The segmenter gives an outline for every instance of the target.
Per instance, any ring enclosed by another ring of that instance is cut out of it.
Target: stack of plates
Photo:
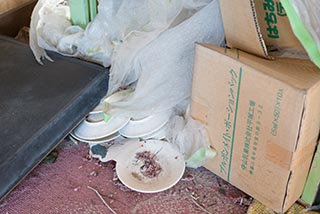
[[[78,141],[84,142],[93,145],[97,144],[106,143],[115,139],[122,135],[119,134],[119,130],[126,126],[130,119],[129,117],[121,116],[110,116],[110,118],[106,123],[104,120],[103,105],[106,104],[116,102],[122,100],[134,91],[131,89],[121,91],[117,92],[108,97],[101,103],[91,112],[89,114],[85,119],[85,120],[70,133],[71,137]]]
[[[125,127],[120,130],[119,133],[123,136],[127,138],[132,138],[153,139],[161,139],[165,138],[167,124],[171,115],[171,111],[164,111],[166,112],[162,112],[155,114],[153,114],[149,116],[142,119],[136,120],[132,119],[127,123]]]
[[[109,120],[106,123],[104,120],[103,106],[109,106],[106,104],[110,104],[124,99],[132,93],[132,89],[128,89],[115,93],[108,97],[89,114],[82,123],[78,126],[70,133],[71,137],[78,141],[85,142],[91,144],[99,144],[108,142],[117,138],[121,136],[128,138],[155,139],[161,139],[165,138],[166,132],[167,124],[171,115],[171,111],[165,111],[153,114],[144,118],[138,119],[130,119],[129,117],[120,115],[114,116],[111,115]]]
[[[79,141],[91,144],[97,144],[106,143],[115,139],[120,136],[119,131],[129,122],[130,118],[121,116],[113,117],[111,116],[109,120],[106,123],[103,119],[103,112],[91,112],[85,119],[85,120],[78,125],[70,134],[73,138]]]

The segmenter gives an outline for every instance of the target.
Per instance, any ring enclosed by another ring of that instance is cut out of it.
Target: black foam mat
[[[97,65],[72,58],[64,57],[58,54],[48,53],[54,61],[53,63],[48,61],[42,66],[36,62],[28,46],[7,37],[0,37],[0,200],[22,180],[81,120],[89,112],[98,104],[107,91],[109,73],[107,69]]]

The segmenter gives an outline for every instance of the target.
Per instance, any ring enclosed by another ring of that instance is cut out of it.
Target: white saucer
[[[130,120],[128,124],[122,129],[119,131],[122,136],[129,138],[137,138],[150,135],[151,134],[156,132],[162,128],[168,121],[171,115],[171,111],[164,111],[166,112],[162,112],[155,114],[151,115],[143,119],[139,120]]]
[[[101,121],[95,122],[91,122],[85,119],[82,123],[80,123],[78,127],[75,128],[73,132],[75,136],[81,139],[88,140],[95,140],[107,137],[114,134],[124,127],[129,122],[130,118],[121,116],[113,117],[112,115],[108,121],[109,122]]]
[[[100,144],[102,143],[106,143],[111,141],[121,136],[118,132],[115,133],[109,136],[99,139],[92,140],[88,140],[77,137],[74,133],[75,132],[71,132],[70,135],[72,138],[78,141],[90,144],[91,145]]]
[[[185,163],[183,155],[179,151],[175,149],[173,145],[167,142],[159,140],[148,140],[146,141],[132,141],[123,146],[122,152],[118,154],[116,166],[116,171],[118,176],[122,183],[131,189],[139,192],[146,193],[153,193],[163,191],[170,188],[176,184],[182,177],[185,170]],[[145,151],[149,151],[153,154],[156,154],[156,160],[160,165],[162,169],[159,175],[154,178],[150,178],[143,175],[140,171],[140,167],[137,163],[136,157],[136,153],[142,152]]]
[[[166,136],[167,125],[168,123],[165,124],[165,125],[158,130],[148,135],[141,137],[143,139],[164,139]]]

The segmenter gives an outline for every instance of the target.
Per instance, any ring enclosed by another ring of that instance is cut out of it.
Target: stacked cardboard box
[[[271,60],[268,51],[264,34],[260,32],[259,18],[253,1],[227,0],[220,0],[222,14],[228,46],[241,49],[230,49],[201,44],[196,45],[193,85],[191,103],[191,116],[205,125],[210,137],[211,144],[217,151],[217,157],[206,164],[207,168],[234,185],[276,211],[285,212],[302,194],[316,145],[320,127],[320,70],[309,60],[282,58]],[[282,39],[294,38],[291,42],[287,41],[286,45],[297,42],[292,34],[287,32]],[[276,6],[278,1],[271,0],[259,1],[263,4],[273,2]],[[272,47],[278,46],[280,50],[282,42],[277,41]],[[299,44],[293,48],[302,49]]]

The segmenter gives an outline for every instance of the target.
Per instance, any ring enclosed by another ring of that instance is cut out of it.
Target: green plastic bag
[[[305,1],[299,0],[281,0],[281,2],[286,11],[288,17],[293,30],[295,34],[302,44],[303,45],[312,61],[320,68],[320,4],[319,0],[309,0]]]

